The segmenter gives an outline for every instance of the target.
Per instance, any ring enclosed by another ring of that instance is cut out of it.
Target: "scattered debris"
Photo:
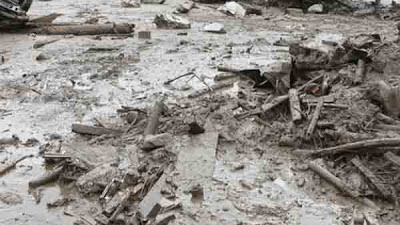
[[[190,29],[191,25],[189,20],[185,19],[185,18],[174,15],[168,14],[159,14],[155,16],[154,22],[158,28],[165,29]]]
[[[73,124],[72,127],[72,131],[76,133],[83,134],[95,135],[114,134],[119,134],[123,132],[124,131],[119,130],[106,128],[102,127],[97,127],[80,124]]]
[[[217,33],[222,34],[226,33],[225,28],[224,30],[224,25],[220,23],[213,23],[209,24],[204,27],[204,31],[212,33]]]
[[[22,204],[23,202],[23,200],[21,196],[15,193],[9,192],[0,192],[0,201],[8,205],[13,205]]]

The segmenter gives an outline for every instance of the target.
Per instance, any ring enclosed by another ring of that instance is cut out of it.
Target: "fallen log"
[[[65,35],[69,34],[78,35],[90,35],[113,34],[124,34],[133,33],[134,24],[123,23],[119,24],[111,23],[109,24],[88,24],[76,25],[62,26],[44,25],[43,27],[31,29],[31,32],[42,35]]]
[[[391,152],[388,152],[384,154],[384,156],[387,160],[391,162],[395,165],[399,167],[400,167],[400,157]]]
[[[358,198],[358,197],[360,194],[355,191],[351,190],[344,182],[335,176],[327,170],[319,165],[318,165],[312,161],[308,163],[309,168],[319,175],[321,177],[327,181],[332,184],[341,191],[354,198]]]
[[[57,168],[42,176],[36,179],[31,181],[28,183],[29,187],[34,188],[44,185],[53,181],[57,180],[63,171],[64,167],[65,166],[60,166],[62,167]]]
[[[386,199],[391,199],[392,196],[391,195],[390,191],[386,189],[387,188],[383,185],[381,184],[383,183],[379,178],[375,176],[375,174],[364,165],[363,164],[358,158],[353,158],[351,161],[358,169],[370,183],[377,191],[379,195]]]
[[[379,129],[386,131],[391,131],[400,132],[400,126],[398,125],[381,124],[376,124],[374,127],[374,128]]]
[[[0,168],[0,175],[2,175],[9,171],[13,168],[20,162],[27,158],[33,157],[33,155],[26,155],[7,165],[6,164],[4,168]]]
[[[83,134],[95,135],[114,134],[120,134],[124,132],[121,130],[106,128],[102,127],[98,127],[80,124],[73,124],[72,127],[72,131],[76,133]]]
[[[306,139],[308,139],[309,140],[314,132],[316,126],[324,103],[324,99],[325,98],[321,97],[318,102],[317,106],[315,110],[311,121],[307,131],[306,134]]]

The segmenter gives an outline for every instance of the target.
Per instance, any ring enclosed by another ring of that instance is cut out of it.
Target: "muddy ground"
[[[45,15],[51,13],[63,13],[55,22],[82,22],[97,17],[100,23],[109,22],[127,22],[135,24],[135,31],[151,30],[152,40],[140,40],[137,36],[126,38],[82,36],[67,36],[56,42],[37,49],[32,48],[34,42],[49,37],[35,35],[0,33],[0,56],[4,56],[5,62],[0,65],[0,139],[16,134],[24,143],[29,139],[37,139],[41,144],[31,145],[6,146],[0,149],[0,162],[6,162],[27,154],[36,155],[19,163],[16,169],[1,177],[0,223],[5,225],[24,224],[71,224],[78,218],[65,214],[66,210],[87,215],[96,210],[89,200],[77,194],[73,185],[60,186],[56,183],[42,187],[33,194],[28,187],[28,181],[42,174],[45,169],[43,159],[38,156],[39,148],[57,134],[64,140],[81,137],[71,132],[71,123],[95,124],[95,118],[105,120],[117,117],[116,110],[124,106],[144,107],[152,105],[157,98],[164,97],[169,104],[178,105],[194,90],[205,88],[204,84],[197,79],[193,79],[186,83],[184,78],[168,86],[162,85],[165,81],[193,69],[209,85],[213,84],[213,78],[217,73],[216,66],[226,64],[237,64],[241,62],[244,48],[257,44],[270,56],[266,63],[291,60],[284,47],[271,45],[280,39],[289,40],[320,35],[328,39],[345,38],[358,33],[378,33],[386,40],[394,40],[398,32],[394,21],[385,21],[374,16],[357,18],[348,15],[310,14],[291,16],[276,8],[265,9],[262,16],[253,15],[240,19],[216,11],[217,5],[200,4],[186,16],[193,23],[190,30],[159,30],[152,22],[157,13],[172,12],[180,0],[168,0],[162,5],[144,5],[136,9],[122,8],[119,1],[34,1],[30,15]],[[262,125],[250,121],[239,125],[228,125],[241,131],[241,140],[236,142],[231,140],[219,141],[212,181],[205,184],[204,190],[205,196],[201,204],[191,204],[182,198],[183,203],[189,205],[169,224],[294,224],[310,225],[323,224],[350,224],[354,211],[371,211],[375,214],[381,211],[367,207],[341,195],[336,189],[309,171],[302,171],[301,162],[286,149],[266,142]],[[210,22],[219,22],[225,24],[226,34],[204,33],[203,26]],[[397,210],[377,201],[383,208],[382,218],[385,224],[399,224],[392,216]],[[46,204],[66,195],[76,199],[65,207],[48,208]],[[86,52],[91,47],[116,48],[110,52]],[[235,87],[222,92],[228,96],[235,96]],[[221,97],[223,105],[230,105],[230,97]],[[35,60],[38,54],[43,54],[48,59],[41,61]],[[212,95],[204,104],[214,104]],[[38,192],[42,197],[39,203],[34,199]],[[225,56],[231,53],[232,59]],[[177,34],[187,32],[184,36]]]

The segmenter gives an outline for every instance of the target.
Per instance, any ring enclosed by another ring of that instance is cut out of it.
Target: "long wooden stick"
[[[382,139],[377,139],[362,141],[355,142],[328,148],[320,149],[310,154],[313,156],[322,156],[335,155],[341,153],[350,152],[361,153],[364,151],[368,151],[368,149],[370,149],[382,147],[395,147],[400,145],[400,138],[380,138]]]
[[[344,182],[322,167],[313,162],[309,162],[308,165],[311,170],[312,170],[324,179],[332,184],[336,187],[341,191],[345,193],[354,198],[357,198],[359,195],[360,194],[356,192],[351,190]]]
[[[63,171],[64,167],[65,166],[62,166],[58,168],[53,170],[46,174],[36,179],[29,182],[29,187],[34,188],[35,188],[53,181],[57,180]]]
[[[111,23],[113,24],[97,24],[93,25],[89,24],[78,25],[64,26],[54,26],[48,25],[43,27],[32,29],[32,33],[48,35],[64,35],[68,34],[79,35],[89,35],[112,34],[124,34],[133,32],[133,25],[126,23],[117,24]]]
[[[33,157],[35,155],[27,155],[25,156],[24,156],[11,163],[10,164],[5,166],[4,168],[0,169],[0,175],[2,175],[9,171],[13,168],[20,162],[27,158]]]

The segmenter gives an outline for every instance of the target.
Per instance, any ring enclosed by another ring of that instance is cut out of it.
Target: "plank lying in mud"
[[[123,132],[122,130],[112,129],[108,128],[91,126],[87,125],[79,124],[73,124],[72,127],[72,131],[76,133],[83,134],[95,135],[114,134],[122,134]]]
[[[351,161],[357,168],[371,184],[377,191],[379,194],[381,196],[386,199],[390,199],[391,198],[391,194],[389,190],[382,184],[383,182],[377,177],[376,177],[374,173],[370,170],[357,158],[353,158]]]

